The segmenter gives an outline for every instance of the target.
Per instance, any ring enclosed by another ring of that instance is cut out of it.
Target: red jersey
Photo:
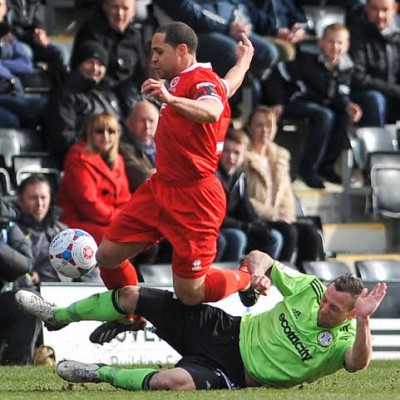
[[[184,182],[196,180],[215,175],[226,132],[230,122],[230,109],[228,101],[228,90],[226,82],[213,72],[210,64],[196,64],[188,68],[171,80],[168,91],[175,96],[197,100],[208,98],[216,99],[216,108],[219,101],[223,110],[218,122],[212,123],[201,123],[190,120],[181,114],[173,107],[163,103],[155,139],[157,149],[156,164],[157,175],[164,181]]]

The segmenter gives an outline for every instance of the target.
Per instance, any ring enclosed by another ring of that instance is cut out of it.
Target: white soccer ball
[[[81,229],[72,229],[70,228],[58,233],[51,242],[49,248],[49,256],[51,264],[56,271],[65,276],[71,278],[79,278],[89,273],[96,265],[96,257],[95,257],[98,247],[93,237],[88,233]]]

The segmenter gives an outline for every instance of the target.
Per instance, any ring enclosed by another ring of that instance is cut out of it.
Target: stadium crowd
[[[291,153],[273,142],[280,122],[287,118],[307,121],[306,144],[299,155],[298,177],[311,188],[324,189],[326,182],[340,184],[342,179],[335,165],[346,142],[346,130],[353,124],[360,126],[382,126],[400,119],[398,101],[400,94],[400,21],[395,0],[331,1],[327,3],[342,7],[347,16],[345,24],[334,22],[318,34],[307,19],[303,6],[312,2],[265,0],[152,0],[146,19],[136,20],[135,0],[101,0],[90,2],[91,12],[79,22],[70,54],[50,40],[40,16],[37,0],[23,2],[0,0],[0,128],[25,128],[28,135],[40,135],[42,151],[48,155],[60,177],[53,182],[46,174],[34,174],[18,183],[11,166],[3,165],[10,173],[18,195],[9,194],[7,204],[16,214],[11,218],[6,214],[3,231],[20,229],[31,250],[16,248],[29,262],[14,274],[0,274],[3,285],[1,291],[13,293],[21,287],[40,288],[40,281],[62,281],[45,260],[46,250],[51,239],[66,226],[82,227],[100,243],[104,232],[131,197],[156,171],[155,135],[164,98],[149,98],[140,91],[144,82],[152,82],[159,73],[154,66],[150,44],[153,34],[159,26],[174,21],[182,21],[194,29],[198,38],[197,60],[202,66],[209,62],[221,78],[227,77],[236,64],[238,42],[246,35],[254,48],[254,55],[243,84],[253,87],[252,112],[250,116],[243,115],[243,85],[229,100],[232,119],[216,175],[222,183],[228,206],[219,233],[214,260],[240,262],[248,251],[259,249],[302,270],[302,262],[323,259],[324,252],[318,227],[296,221],[294,196],[289,173]],[[131,263],[171,263],[173,250],[169,241],[164,240],[142,254],[131,258],[123,268],[133,270],[131,277],[136,285],[138,278]],[[13,359],[4,351],[11,336],[1,325],[0,364],[33,363],[35,349],[40,343],[39,327],[31,323],[30,327],[35,333],[19,359]],[[100,269],[88,279],[108,281],[107,288],[126,286],[109,279],[110,271]],[[44,77],[49,89],[46,94],[29,92],[36,76]],[[1,243],[13,248],[12,235],[2,234]],[[143,320],[134,315],[132,324],[137,328],[143,326]],[[169,148],[162,148],[163,160],[167,158]]]

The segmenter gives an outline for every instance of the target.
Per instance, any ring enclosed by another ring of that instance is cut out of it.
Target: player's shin
[[[57,321],[63,323],[67,323],[87,320],[104,321],[112,321],[124,317],[125,313],[120,309],[118,299],[118,290],[114,290],[96,294],[74,303],[67,307],[59,307],[54,310],[54,316]]]
[[[158,370],[149,368],[127,369],[118,369],[108,366],[103,366],[98,371],[99,375],[102,382],[106,382],[110,384],[115,387],[120,388],[127,390],[149,390],[149,382],[152,376],[158,372]]]

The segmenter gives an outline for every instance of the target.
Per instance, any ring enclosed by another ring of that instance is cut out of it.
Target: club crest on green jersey
[[[323,331],[318,334],[318,340],[319,344],[325,347],[327,347],[331,345],[333,341],[333,334],[329,331]]]

